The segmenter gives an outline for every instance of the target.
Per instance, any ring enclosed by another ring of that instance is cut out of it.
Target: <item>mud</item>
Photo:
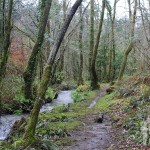
[[[85,122],[84,123],[84,127],[80,129],[82,130],[77,130],[73,132],[71,138],[75,140],[76,141],[69,144],[71,145],[67,145],[60,148],[62,150],[105,150],[110,147],[112,147],[114,142],[111,137],[110,135],[111,128],[111,124],[109,119],[108,116],[104,116],[106,117],[104,121],[105,122],[101,124],[94,122],[95,115],[90,115],[88,120]]]
[[[83,122],[84,126],[72,132],[71,135],[70,139],[75,142],[68,143],[65,145],[60,147],[61,150],[105,150],[108,148],[113,147],[114,143],[111,136],[111,119],[105,113],[103,123],[96,123],[95,120],[96,116],[97,118],[97,114],[91,113],[92,114],[88,114],[83,120]],[[95,105],[99,98],[103,96],[105,94],[107,87],[107,86],[103,87],[102,86],[102,90],[93,101],[89,107],[90,108],[91,108]]]

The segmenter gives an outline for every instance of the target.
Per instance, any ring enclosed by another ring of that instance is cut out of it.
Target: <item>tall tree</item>
[[[76,12],[82,1],[83,0],[76,0],[76,2],[75,2],[67,16],[65,21],[56,39],[51,52],[50,53],[47,63],[45,67],[44,72],[42,76],[42,78],[38,89],[38,93],[32,111],[30,115],[29,121],[24,134],[22,140],[15,142],[14,145],[18,146],[24,144],[27,146],[31,144],[31,143],[35,141],[35,132],[36,126],[38,119],[38,117],[43,100],[51,74],[52,68],[57,54],[63,39],[68,28],[73,17]]]
[[[67,39],[66,41],[67,38],[64,38],[61,45],[60,50],[58,62],[56,63],[57,65],[56,64],[54,68],[56,68],[52,70],[54,70],[53,73],[53,77],[54,75],[53,80],[54,80],[53,83],[56,83],[57,77],[55,77],[55,74],[57,70],[58,74],[63,78],[59,80],[59,83],[61,83],[64,76],[64,71],[63,73],[64,69],[64,56],[66,49],[66,43]],[[69,3],[68,4],[67,0],[63,0],[63,5],[62,3],[63,9],[63,23],[64,23],[66,19],[67,11]]]
[[[82,85],[83,83],[83,79],[82,75],[83,71],[83,46],[82,42],[83,34],[82,36],[83,30],[83,24],[82,9],[82,5],[81,5],[79,10],[80,18],[81,18],[80,22],[79,37],[79,44],[80,58],[79,70],[78,85]]]
[[[140,0],[138,1],[139,5],[139,6],[141,17],[143,27],[146,40],[149,45],[150,43],[150,39],[147,34],[145,21],[144,20],[144,14],[143,9],[141,5],[142,5]]]
[[[115,76],[115,46],[114,31],[114,27],[116,12],[116,8],[117,0],[114,1],[113,11],[112,13],[112,9],[110,5],[109,4],[108,2],[107,5],[107,9],[109,14],[111,25],[110,39],[109,44],[109,61],[108,68],[107,81],[109,82],[113,80]]]
[[[63,41],[62,44],[62,48],[60,54],[60,71],[63,71],[64,65],[64,54],[65,50],[64,52],[65,45],[65,41]],[[63,21],[64,23],[66,19],[67,7],[67,1],[65,0],[63,0]]]
[[[5,31],[4,33],[5,27],[5,0],[0,0],[0,46],[1,44],[0,49],[0,59],[1,57],[1,56],[3,48],[3,43],[4,37]]]
[[[96,62],[97,52],[100,40],[102,29],[104,17],[105,5],[106,1],[105,3],[105,0],[103,0],[102,3],[102,9],[100,19],[99,25],[98,32],[96,39],[95,45],[93,51],[92,59],[91,70],[91,85],[92,89],[94,89],[98,88],[98,79],[95,66]]]
[[[26,69],[23,75],[25,84],[25,90],[24,88],[25,97],[28,99],[33,99],[32,90],[32,86],[34,79],[35,72],[36,68],[36,61],[38,54],[41,49],[42,44],[44,39],[44,35],[47,23],[48,18],[52,0],[42,0],[41,3],[41,12],[39,26],[38,32],[37,39],[34,46],[29,59]]]
[[[123,76],[127,62],[128,56],[131,51],[132,51],[133,47],[134,34],[135,24],[136,19],[137,5],[137,0],[134,1],[134,9],[132,14],[131,9],[131,5],[130,0],[128,0],[129,8],[129,15],[131,27],[131,29],[130,42],[126,50],[125,51],[123,60],[120,70],[118,80],[120,80],[124,77]]]
[[[0,86],[2,81],[2,80],[5,73],[6,67],[7,62],[9,53],[10,39],[11,32],[12,28],[11,21],[12,17],[13,1],[14,0],[9,0],[8,11],[7,16],[5,18],[2,18],[6,20],[5,23],[5,28],[3,23],[2,31],[3,33],[2,32],[4,39],[3,44],[2,55],[0,61]],[[5,6],[5,1],[3,1],[3,10],[6,8],[4,8]],[[3,16],[4,17],[4,13]]]
[[[94,46],[94,0],[90,0],[90,45],[89,60],[89,76],[91,79],[91,70],[92,58]]]

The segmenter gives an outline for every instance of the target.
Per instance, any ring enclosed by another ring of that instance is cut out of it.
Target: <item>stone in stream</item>
[[[49,97],[45,99],[44,102],[47,103],[51,103],[52,101],[53,100]]]
[[[57,99],[58,95],[58,93],[56,93],[54,97],[54,99]]]

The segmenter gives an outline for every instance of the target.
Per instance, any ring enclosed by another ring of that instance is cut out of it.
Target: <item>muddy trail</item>
[[[98,115],[93,112],[94,113],[87,114],[83,120],[83,127],[75,130],[71,133],[71,137],[70,138],[73,142],[67,144],[59,148],[62,150],[105,150],[108,148],[113,147],[114,143],[115,143],[111,135],[111,120],[109,116],[105,114],[104,113],[104,118],[102,123],[98,123],[94,120],[96,119]],[[106,93],[106,88],[107,90],[108,86],[104,86],[103,88],[102,86],[102,91],[98,94],[89,107],[90,108],[92,108],[101,97]]]

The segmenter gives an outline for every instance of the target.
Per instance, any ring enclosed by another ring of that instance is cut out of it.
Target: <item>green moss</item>
[[[95,106],[96,109],[102,112],[110,111],[109,110],[109,106],[116,102],[116,100],[113,100],[114,93],[113,95],[113,93],[109,95],[106,95],[98,100],[97,104]]]
[[[56,94],[56,92],[50,87],[48,87],[46,91],[45,98],[48,99],[46,98],[54,99],[54,98]]]
[[[74,112],[67,112],[65,113],[59,113],[55,114],[51,113],[41,114],[40,117],[38,125],[36,131],[37,136],[45,137],[48,138],[56,136],[60,137],[64,137],[67,136],[69,130],[71,130],[80,125],[81,125],[81,123],[78,119],[78,114]]]
[[[12,146],[14,150],[21,149],[19,148],[24,149],[30,145],[34,144],[35,142],[36,144],[36,139],[32,137],[29,138],[25,140],[21,140],[23,139],[18,140],[15,142],[14,142]]]
[[[145,98],[149,98],[150,96],[150,86],[144,85],[146,84],[141,84],[140,87],[140,95]]]
[[[85,101],[75,103],[71,104],[68,106],[58,106],[53,109],[52,112],[41,113],[39,117],[39,119],[36,131],[36,135],[39,137],[45,138],[47,139],[55,137],[66,137],[68,134],[70,130],[72,130],[77,127],[82,126],[82,119],[84,116],[85,115],[91,111],[92,110],[87,108],[87,107],[94,97],[96,96],[97,92],[98,91],[93,91],[91,92],[87,91],[83,92],[86,93],[86,97]]]
[[[69,138],[68,138],[62,138],[64,139],[59,139],[53,143],[55,144],[59,146],[60,145],[62,146],[67,145],[71,145],[69,144],[77,140]]]
[[[24,147],[30,143],[34,147],[35,144],[33,144],[37,141],[36,139],[39,139],[41,142],[41,139],[47,140],[54,139],[57,137],[63,137],[67,138],[68,135],[69,137],[69,132],[74,129],[78,127],[83,127],[82,120],[86,114],[92,111],[92,109],[88,109],[87,107],[96,96],[98,92],[99,91],[84,91],[85,95],[85,99],[84,101],[70,104],[67,106],[59,106],[55,107],[53,111],[50,112],[40,113],[38,121],[38,124],[36,128],[36,138],[35,140],[33,137],[29,136],[28,140],[23,140],[19,138],[22,137],[22,132],[21,134],[17,133],[14,135],[18,135],[20,136],[13,137],[12,142],[14,142],[13,146],[12,150],[16,148],[21,146]],[[7,145],[4,145],[5,148],[10,146],[7,142]],[[29,131],[32,132],[32,130]]]

